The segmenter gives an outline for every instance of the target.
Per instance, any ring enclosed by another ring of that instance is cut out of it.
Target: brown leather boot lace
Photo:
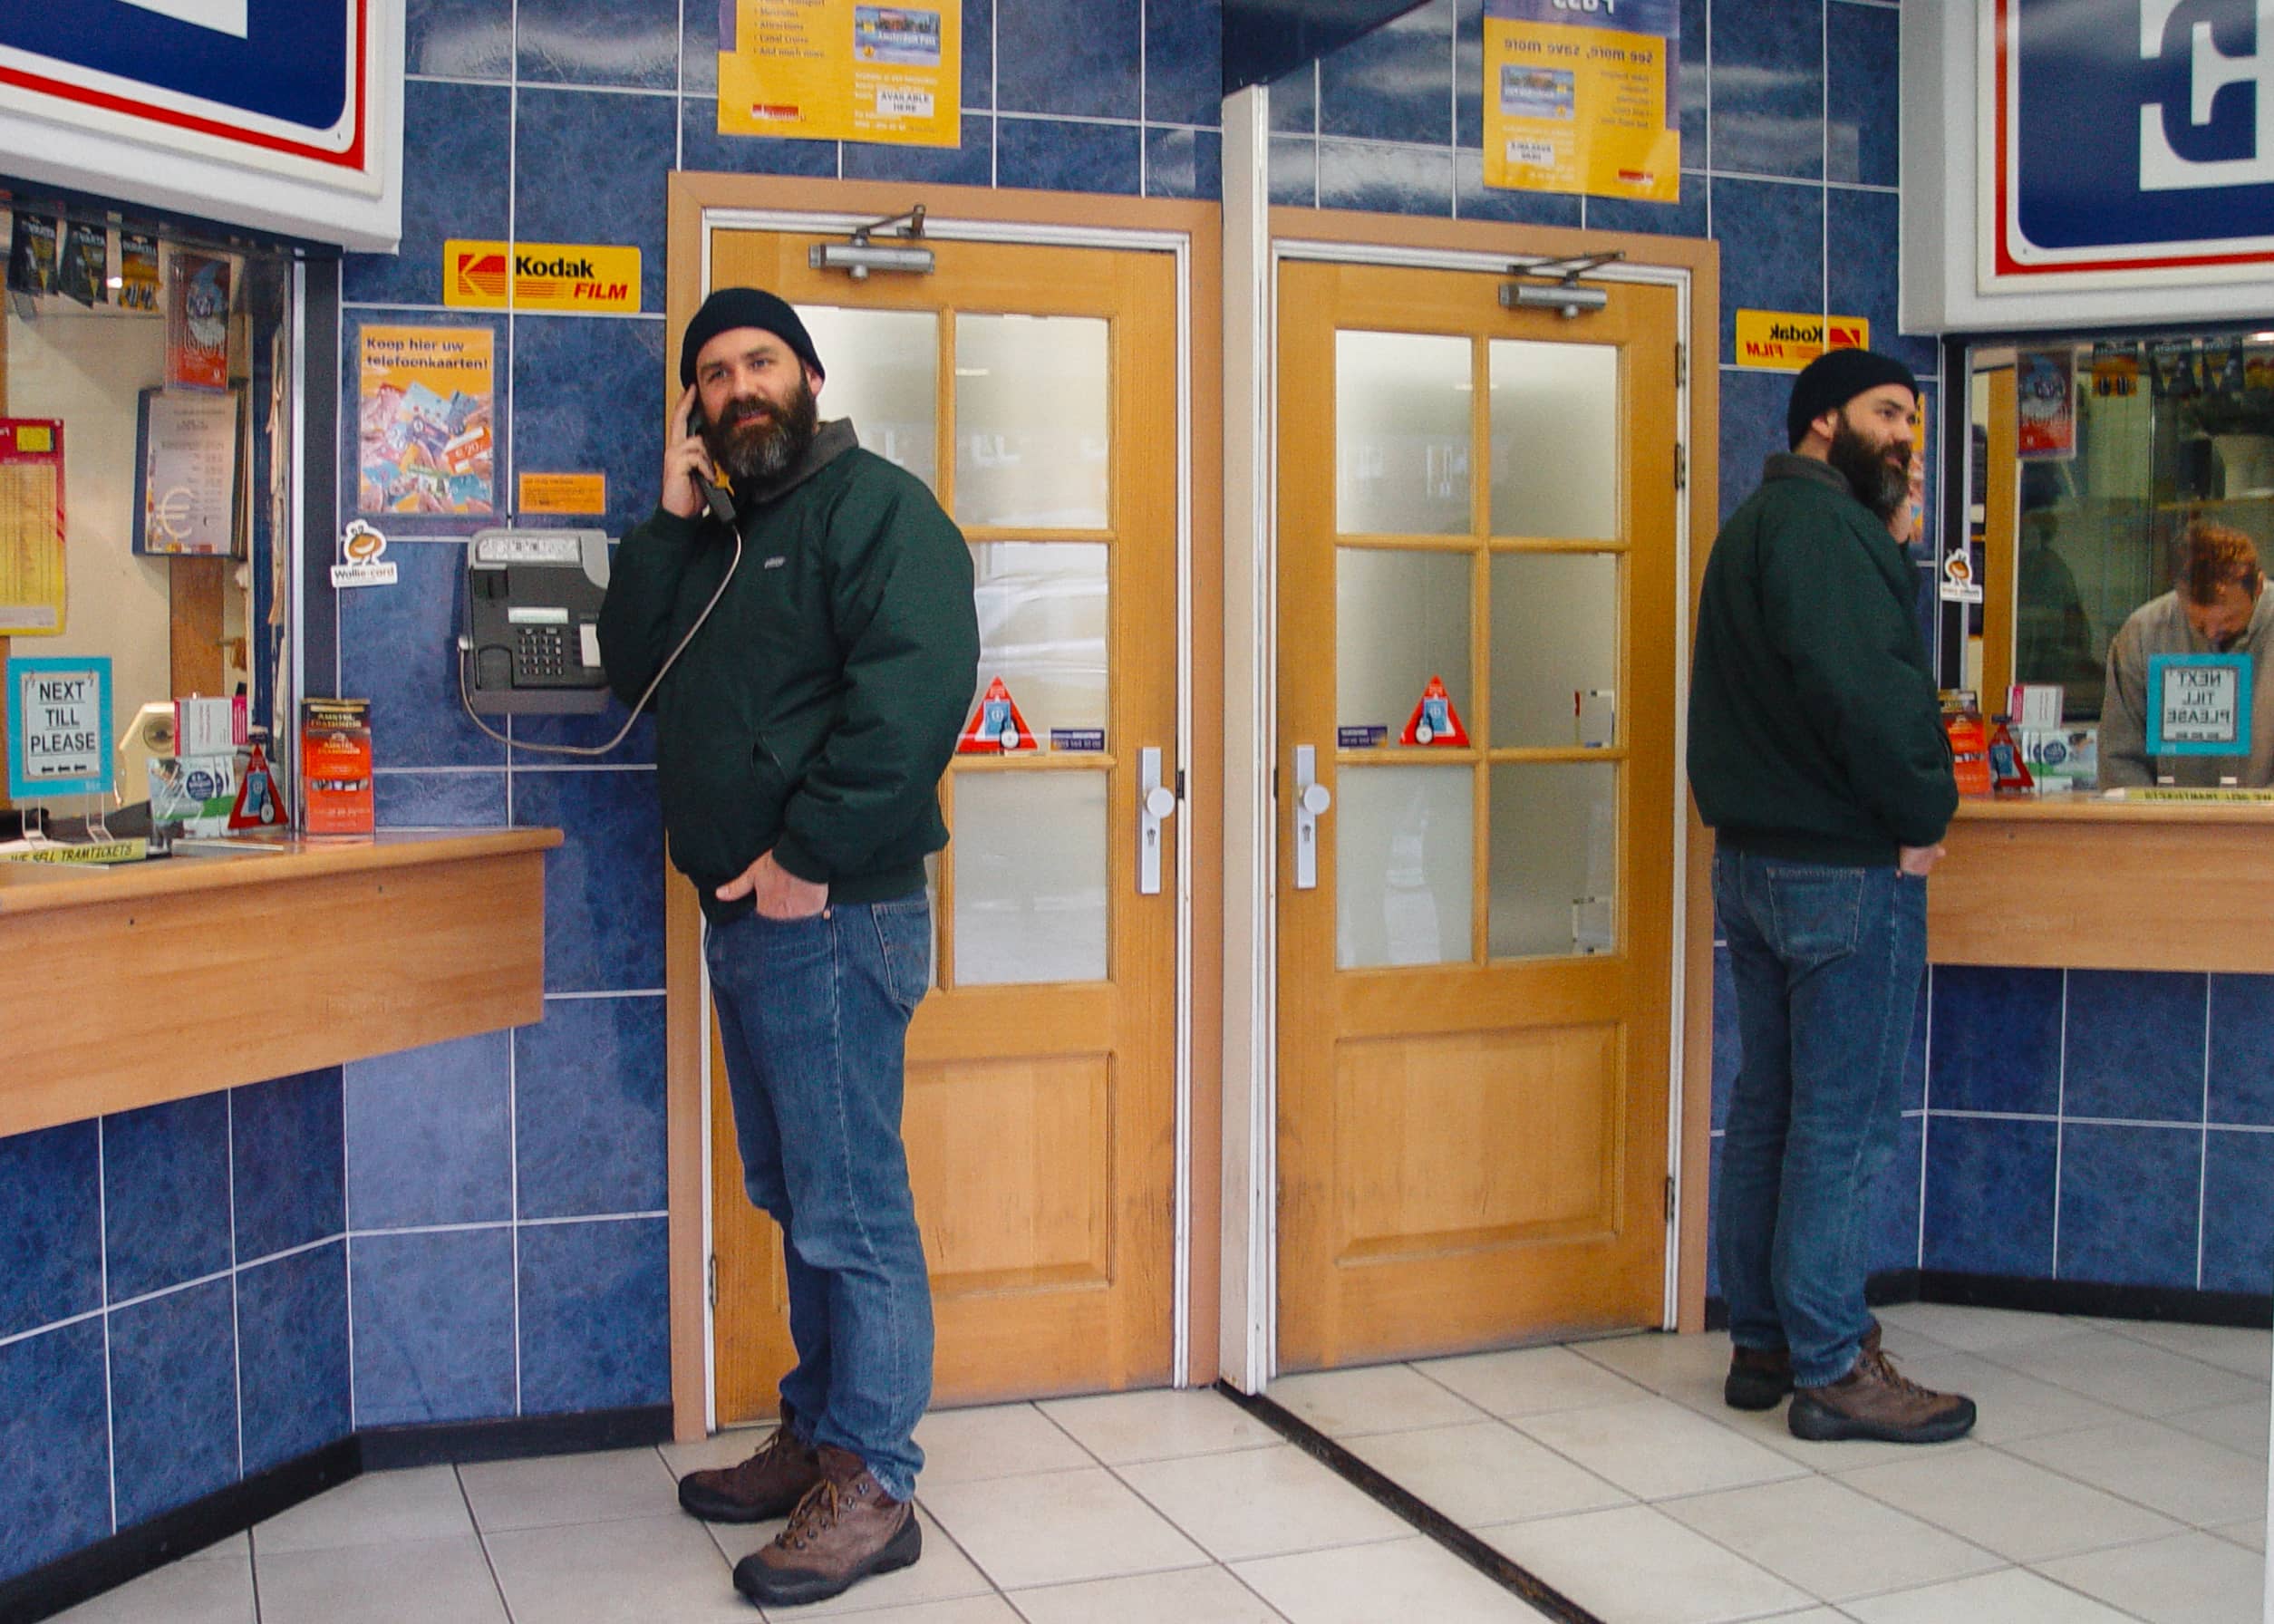
[[[1902,1375],[1896,1367],[1892,1357],[1879,1348],[1872,1348],[1864,1350],[1863,1357],[1870,1365],[1882,1383],[1905,1397],[1932,1399],[1941,1396]]]
[[[800,1552],[836,1524],[843,1510],[846,1487],[825,1475],[809,1489],[795,1509],[779,1541],[787,1551]]]

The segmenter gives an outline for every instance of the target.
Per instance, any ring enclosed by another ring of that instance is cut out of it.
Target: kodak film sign
[[[1798,371],[1829,349],[1869,347],[1869,322],[1862,317],[1739,309],[1736,314],[1736,362],[1742,367],[1772,370]]]
[[[641,251],[635,247],[599,245],[568,245],[449,239],[443,247],[444,303],[451,307],[580,314],[637,314],[641,309]]]

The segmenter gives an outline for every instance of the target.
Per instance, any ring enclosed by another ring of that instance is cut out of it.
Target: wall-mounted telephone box
[[[467,627],[472,666],[469,694],[472,710],[483,713],[598,713],[607,706],[608,691],[597,643],[597,623],[609,576],[607,537],[599,530],[490,528],[471,536],[467,552]]]

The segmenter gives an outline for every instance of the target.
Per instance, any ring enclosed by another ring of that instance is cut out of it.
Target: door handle
[[[1164,821],[1176,812],[1177,799],[1174,790],[1162,782],[1163,753],[1157,747],[1140,749],[1138,826],[1139,830],[1138,893],[1145,895],[1156,895],[1161,893],[1161,871]]]
[[[1301,891],[1317,888],[1318,818],[1332,807],[1332,792],[1316,778],[1316,749],[1311,746],[1297,746],[1294,752],[1295,807],[1295,887]]]

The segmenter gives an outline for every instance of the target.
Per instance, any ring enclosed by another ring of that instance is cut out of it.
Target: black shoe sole
[[[1744,1411],[1757,1412],[1775,1408],[1793,1388],[1791,1379],[1750,1373],[1741,1373],[1733,1369],[1725,1380],[1724,1396],[1727,1406]]]
[[[682,1509],[692,1517],[709,1523],[730,1524],[750,1524],[787,1518],[803,1496],[802,1493],[777,1504],[755,1504],[720,1498],[707,1498],[699,1492],[691,1492],[683,1480],[680,1486],[679,1500]]]
[[[777,1572],[763,1566],[754,1553],[738,1563],[733,1573],[734,1587],[747,1599],[764,1607],[800,1606],[834,1598],[864,1580],[913,1566],[922,1555],[922,1533],[913,1511],[905,1526],[866,1562],[842,1578],[835,1579],[805,1571]]]
[[[1804,1394],[1796,1393],[1787,1419],[1792,1436],[1813,1442],[1873,1441],[1904,1445],[1950,1442],[1964,1436],[1976,1425],[1977,1410],[1971,1400],[1966,1400],[1945,1419],[1911,1427],[1897,1427],[1843,1416]]]

